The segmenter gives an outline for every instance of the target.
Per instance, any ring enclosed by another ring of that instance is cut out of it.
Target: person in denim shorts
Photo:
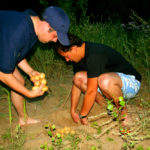
[[[74,122],[78,123],[80,120],[82,124],[88,124],[87,116],[91,109],[95,101],[102,105],[105,105],[105,101],[104,97],[105,97],[114,101],[115,105],[118,109],[120,108],[119,101],[119,96],[123,96],[124,99],[128,99],[132,98],[136,96],[140,88],[141,82],[141,76],[131,64],[116,50],[106,45],[92,42],[82,41],[79,37],[69,34],[69,38],[71,45],[66,47],[60,44],[57,45],[57,49],[59,54],[64,57],[66,61],[73,61],[73,69],[74,73],[71,97],[71,115],[74,121]],[[84,95],[83,102],[81,109],[79,113],[77,113],[77,108],[80,96],[83,91]],[[121,118],[125,120],[127,117]],[[125,108],[124,113],[126,114]]]

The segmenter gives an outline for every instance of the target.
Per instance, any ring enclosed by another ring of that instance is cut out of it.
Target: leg
[[[16,93],[16,92],[12,90],[11,93],[11,97],[13,104],[14,105],[19,117],[19,125],[22,125],[20,126],[27,124],[37,123],[40,121],[32,119],[27,115],[26,120],[25,122],[24,109],[24,97],[18,93]],[[24,81],[25,83],[24,79],[17,69],[15,69],[13,73],[13,74],[18,81],[20,81],[24,86]]]
[[[84,71],[76,73],[73,80],[75,85],[84,93],[86,92],[87,88],[87,72]],[[98,104],[102,106],[106,106],[106,103],[104,97],[98,92],[97,91],[97,95],[95,100]]]
[[[120,77],[115,73],[107,73],[100,75],[98,79],[98,84],[101,90],[105,96],[109,99],[113,99],[117,108],[119,107],[119,99],[118,99],[121,95],[122,97],[122,89],[121,91],[122,85],[122,81]]]
[[[122,96],[123,96],[122,91],[121,89],[123,85],[121,84],[123,84],[121,79],[118,74],[114,73],[107,73],[100,75],[100,76],[98,80],[98,83],[101,90],[105,96],[109,99],[113,99],[114,102],[117,108],[118,110],[119,108],[119,97]],[[127,110],[125,106],[121,112],[121,114],[122,114],[120,119],[123,120],[127,118]]]

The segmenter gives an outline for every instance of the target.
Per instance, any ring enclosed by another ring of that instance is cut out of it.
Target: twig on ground
[[[102,136],[106,133],[113,128],[118,125],[118,122],[115,122],[113,123],[107,128],[102,131],[101,134],[97,135],[94,135],[95,138],[98,138]]]
[[[93,116],[89,116],[88,119],[89,122],[95,121],[103,117],[104,117],[108,116],[107,112],[102,112],[104,113],[101,113],[97,115]]]
[[[127,136],[122,136],[123,139],[127,141],[133,142],[134,141],[143,141],[147,139],[150,139],[150,135],[141,136],[137,137],[134,137],[130,136],[130,138],[127,134]]]

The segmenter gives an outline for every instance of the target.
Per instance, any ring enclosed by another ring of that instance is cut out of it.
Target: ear
[[[71,49],[72,51],[77,52],[77,46],[75,45],[76,46],[72,46]]]

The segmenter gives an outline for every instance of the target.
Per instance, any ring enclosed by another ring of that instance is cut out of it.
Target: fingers
[[[76,113],[71,113],[71,115],[73,119],[74,122],[77,123],[81,122],[83,125],[87,125],[88,123],[88,122],[87,118],[80,119],[78,114]]]
[[[80,119],[77,113],[71,113],[71,115],[73,119],[73,120],[75,123],[79,123]]]
[[[82,118],[84,119],[80,119],[80,120],[83,125],[87,125],[88,123],[88,122],[87,118]]]

